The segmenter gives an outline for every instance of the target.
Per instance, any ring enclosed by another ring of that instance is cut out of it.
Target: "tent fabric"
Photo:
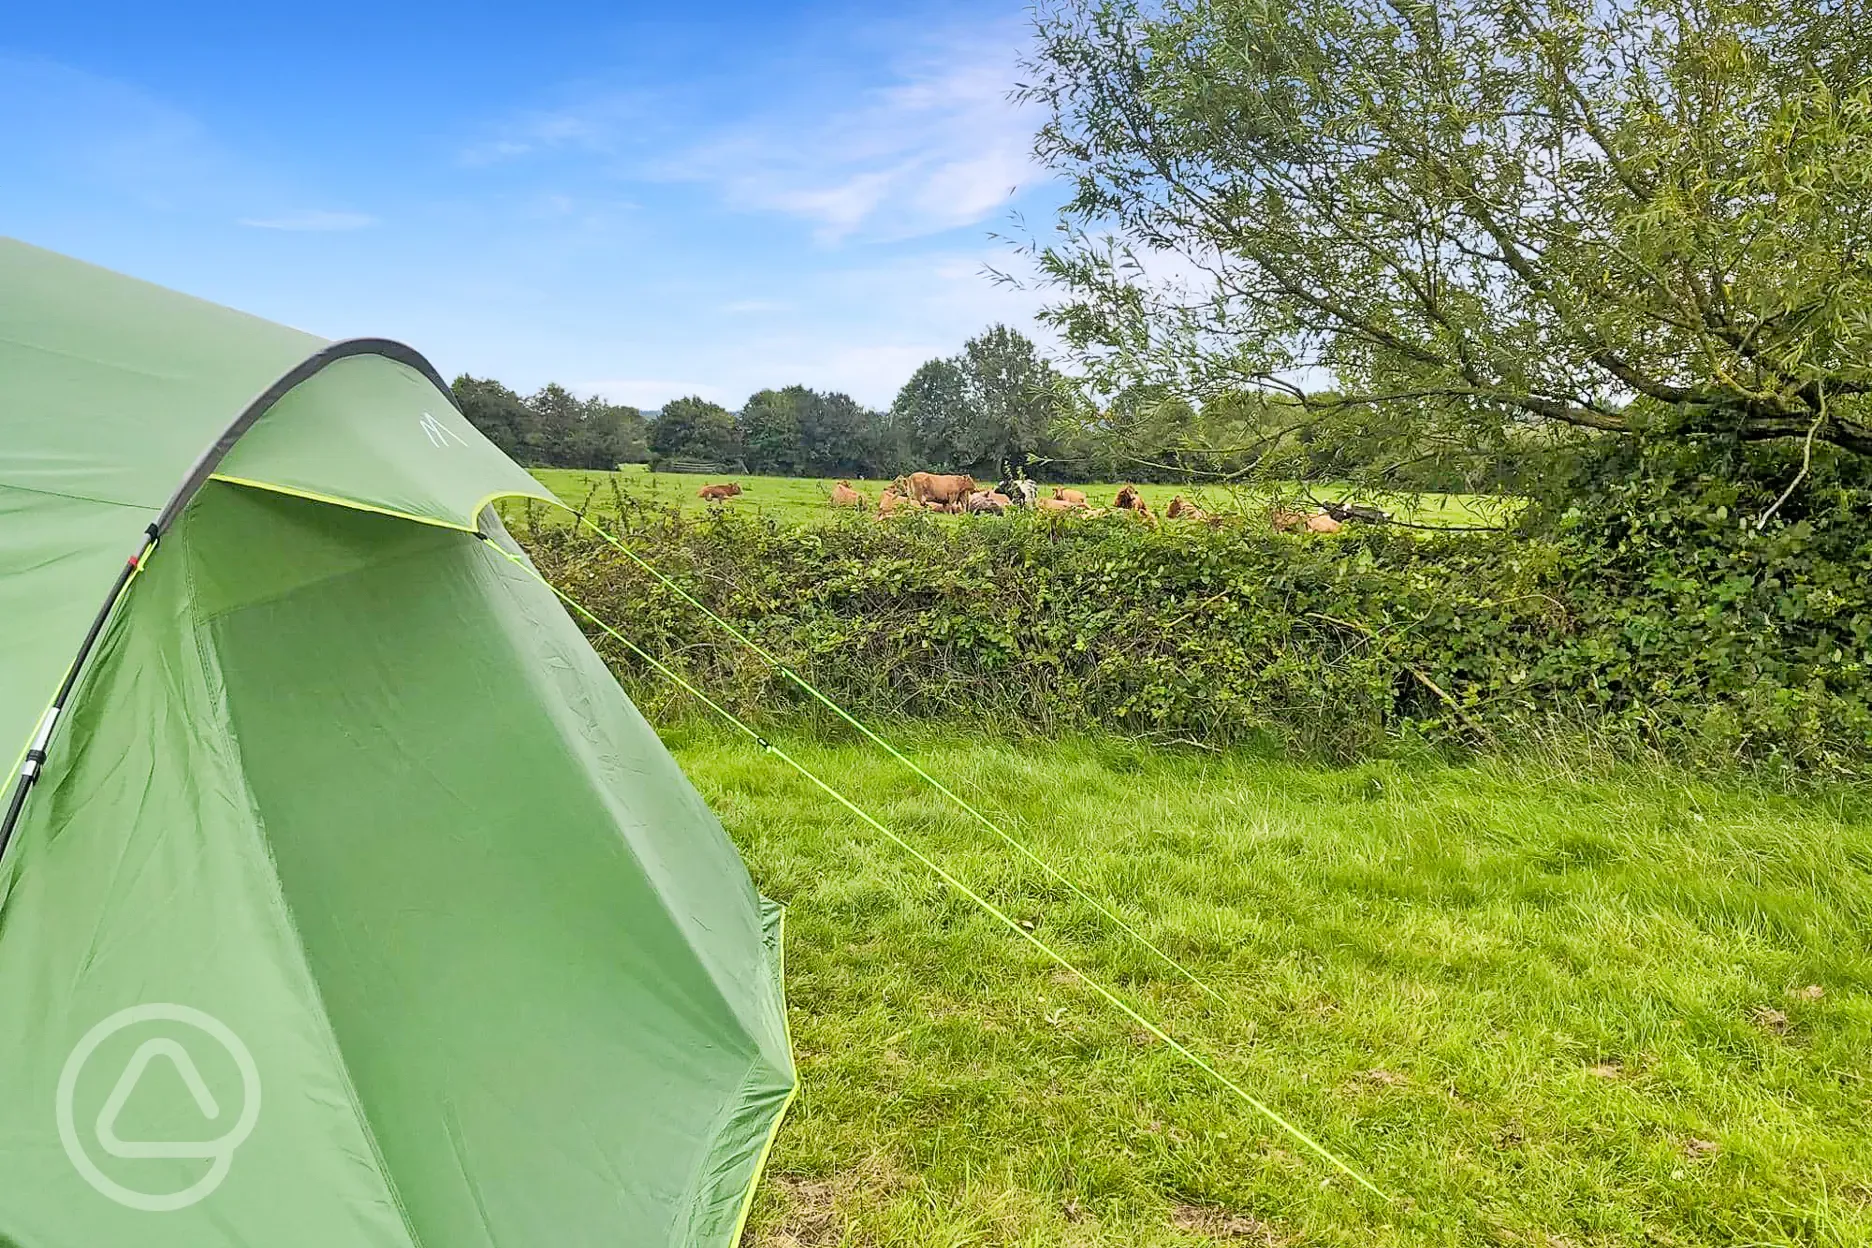
[[[259,393],[325,346],[325,340],[0,237],[0,519],[0,617],[8,620],[7,659],[0,666],[0,741],[25,741],[72,657],[73,650],[145,526],[156,519],[199,457]],[[391,511],[472,527],[481,502],[505,494],[552,497],[460,416],[449,398],[406,366],[372,355],[339,361],[288,394],[241,437],[220,467],[223,472]]]
[[[470,429],[421,371],[369,354],[333,363],[259,417],[182,511],[113,614],[80,679],[0,871],[0,1228],[6,1248],[308,1248],[731,1245],[766,1151],[797,1082],[786,1031],[776,908],[759,897],[725,832],[549,591],[491,545],[516,550],[484,500],[538,487]],[[0,247],[0,601],[22,610],[0,653],[0,690],[49,691],[136,534],[243,406],[320,342],[9,243]],[[149,419],[192,423],[194,438],[139,428],[132,374],[150,378]],[[209,346],[179,331],[190,316],[230,355],[219,375]],[[116,455],[161,457],[173,478],[111,462]],[[34,717],[0,703],[22,742]],[[75,436],[72,421],[122,433]]]

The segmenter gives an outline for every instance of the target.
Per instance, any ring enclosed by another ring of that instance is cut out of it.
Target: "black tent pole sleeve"
[[[453,405],[452,391],[425,356],[408,346],[393,340],[377,338],[357,338],[332,343],[292,368],[254,398],[197,460],[156,521],[159,536],[166,530],[236,443],[264,415],[289,392],[339,360],[364,355],[377,355],[407,366],[420,373]]]
[[[153,523],[145,529],[142,543],[120,570],[110,592],[91,624],[51,703],[37,725],[20,768],[4,819],[0,824],[0,855],[4,855],[24,806],[26,798],[41,770],[54,729],[76,685],[85,662],[103,630],[112,612],[144,560],[155,547],[158,537],[158,526]]]

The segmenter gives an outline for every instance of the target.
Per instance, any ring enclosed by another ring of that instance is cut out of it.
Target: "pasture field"
[[[822,522],[839,514],[826,502],[835,479],[775,477],[730,474],[718,478],[687,474],[650,473],[644,465],[627,465],[615,473],[570,469],[534,469],[534,476],[574,508],[590,502],[594,518],[613,508],[613,482],[638,500],[676,506],[699,513],[709,506],[695,494],[702,485],[715,480],[740,482],[746,492],[725,504],[738,510],[751,511],[786,525]],[[1413,500],[1408,507],[1389,506],[1399,517],[1419,523],[1468,524],[1500,523],[1501,501],[1482,495],[1427,495]],[[1138,487],[1148,503],[1160,514],[1178,493],[1215,513],[1265,508],[1267,493],[1229,488],[1147,484]],[[1084,490],[1094,506],[1109,507],[1119,487],[1117,483],[1082,483],[1074,487]],[[873,509],[888,480],[852,480]],[[1315,485],[1316,496],[1340,499],[1344,490]]]
[[[790,772],[725,730],[679,718],[665,736],[737,840],[760,889],[789,905],[786,948],[792,1030],[804,1082],[761,1185],[746,1243],[764,1248],[855,1246],[1522,1245],[1840,1245],[1872,1243],[1872,809],[1846,788],[1790,794],[1558,751],[1460,763],[1405,756],[1337,770],[1257,757],[1151,750],[1114,737],[1022,743],[916,725],[897,734],[916,756],[1220,990],[1226,1006],[1210,999],[874,750],[820,736],[781,736],[790,751],[1195,1047],[1390,1193],[1384,1204],[1320,1163]]]

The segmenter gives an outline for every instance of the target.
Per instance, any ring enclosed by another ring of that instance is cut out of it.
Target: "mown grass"
[[[674,506],[700,513],[710,505],[696,496],[699,486],[715,480],[734,480],[743,486],[745,493],[725,504],[738,510],[750,511],[785,525],[822,522],[841,514],[828,504],[833,479],[755,476],[743,474],[716,477],[650,472],[642,465],[627,465],[617,473],[564,469],[534,469],[534,475],[562,500],[577,508],[589,504],[595,517],[615,510],[614,483],[642,502]],[[1405,504],[1390,502],[1390,509],[1402,519],[1428,524],[1500,524],[1503,514],[1501,500],[1487,496],[1451,494],[1418,496]],[[1266,509],[1271,492],[1210,486],[1142,485],[1139,490],[1159,513],[1179,494],[1216,513]],[[1081,483],[1076,487],[1085,491],[1093,505],[1109,507],[1119,487],[1117,483]],[[855,479],[852,483],[874,508],[886,481]],[[1347,495],[1344,486],[1311,485],[1315,497],[1341,499]],[[1298,484],[1285,494],[1295,498],[1303,492]]]
[[[1674,772],[1547,753],[1462,763],[1400,758],[1334,770],[1254,757],[1151,751],[1114,738],[1017,743],[923,725],[908,733],[917,758],[988,808],[1223,992],[1226,1008],[1206,997],[872,750],[813,736],[786,747],[1203,1052],[1394,1195],[1388,1205],[1361,1193],[776,763],[712,727],[681,722],[667,734],[680,760],[737,839],[760,889],[789,905],[787,955],[793,1032],[804,1083],[757,1199],[747,1242],[767,1248],[842,1245],[1541,1245],[1866,1244],[1872,1237],[1872,813],[1844,788],[1791,796]]]

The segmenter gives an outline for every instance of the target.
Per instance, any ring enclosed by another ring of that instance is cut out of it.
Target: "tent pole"
[[[140,546],[120,570],[113,587],[92,622],[51,703],[37,725],[31,742],[20,767],[16,783],[3,820],[0,824],[0,856],[4,856],[24,807],[27,796],[39,776],[56,725],[82,672],[84,666],[116,605],[158,541],[160,529],[153,522],[145,529]]]
[[[20,770],[0,831],[0,857],[6,851],[28,795],[37,778],[52,732],[90,653],[116,605],[154,546],[240,437],[289,392],[337,361],[360,355],[378,355],[413,369],[424,377],[452,404],[452,391],[427,358],[405,344],[382,338],[357,338],[330,343],[281,376],[247,404],[218,438],[202,453],[154,522],[146,528],[142,545],[121,570],[109,596],[95,618],[46,715],[41,719]]]

